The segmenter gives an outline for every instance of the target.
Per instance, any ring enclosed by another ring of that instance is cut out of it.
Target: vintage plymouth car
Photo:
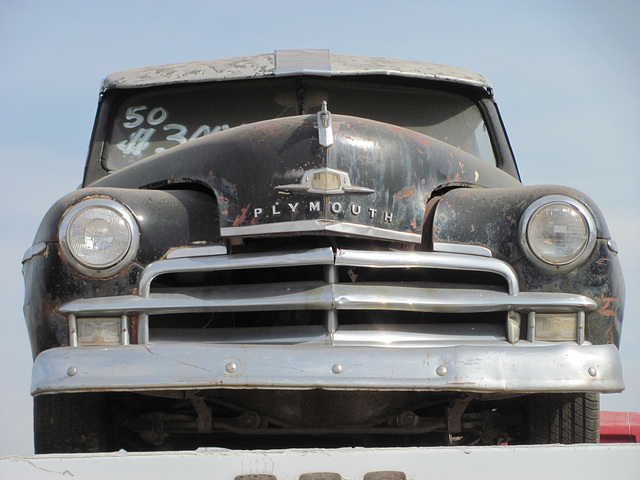
[[[104,81],[81,188],[61,198],[48,212],[22,262],[26,286],[25,313],[34,359],[33,376],[35,447],[37,453],[198,448],[202,446],[242,448],[563,443],[597,442],[600,394],[624,389],[618,350],[625,292],[615,244],[598,207],[584,193],[561,186],[523,186],[487,79],[459,68],[415,62],[337,55],[321,50],[287,50],[265,55],[136,69],[110,75]]]

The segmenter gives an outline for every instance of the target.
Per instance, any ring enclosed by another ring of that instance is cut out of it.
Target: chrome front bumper
[[[448,391],[493,393],[582,392],[614,393],[624,389],[619,353],[614,345],[545,344],[522,341],[515,345],[479,345],[403,348],[376,346],[340,346],[323,344],[269,345],[200,344],[177,342],[109,347],[60,347],[41,352],[34,363],[32,379],[32,394],[97,391],[127,391],[182,390],[222,388],[307,389]]]

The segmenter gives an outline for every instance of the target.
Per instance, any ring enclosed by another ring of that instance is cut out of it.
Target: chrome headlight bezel
[[[554,272],[571,270],[583,263],[593,250],[596,239],[596,225],[593,216],[587,207],[582,203],[570,197],[562,195],[550,195],[538,199],[529,205],[521,218],[520,225],[520,242],[526,258],[536,265],[546,270],[556,271]],[[570,259],[562,261],[553,261],[536,252],[536,248],[532,244],[530,232],[531,223],[535,216],[545,208],[554,204],[558,204],[570,207],[579,215],[585,224],[586,228],[586,235],[581,247]]]
[[[59,242],[64,257],[72,267],[81,273],[89,276],[102,278],[111,276],[123,270],[133,259],[137,252],[139,244],[139,229],[134,217],[126,207],[117,201],[106,198],[92,198],[81,201],[72,207],[64,214],[59,227]],[[91,263],[86,261],[73,249],[71,236],[73,223],[81,214],[86,214],[89,209],[109,209],[118,216],[124,223],[128,240],[128,246],[112,260],[101,265]]]

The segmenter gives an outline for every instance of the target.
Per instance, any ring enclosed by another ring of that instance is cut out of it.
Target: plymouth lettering
[[[322,201],[310,201],[303,203],[299,202],[293,203],[287,203],[286,206],[278,203],[264,207],[254,207],[253,212],[254,219],[261,218],[264,214],[274,217],[282,217],[283,213],[288,213],[294,215],[305,212],[310,213],[322,213]],[[363,207],[358,204],[344,204],[340,202],[334,202],[328,205],[329,212],[335,215],[343,215],[347,214],[351,216],[356,217],[363,213]],[[373,220],[377,218],[386,223],[393,223],[393,213],[389,211],[379,211],[379,209],[370,207],[366,210],[369,218]]]

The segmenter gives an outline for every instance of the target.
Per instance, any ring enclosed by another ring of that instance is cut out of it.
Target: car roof
[[[490,91],[492,86],[485,77],[461,68],[421,62],[381,58],[330,54],[328,50],[279,50],[274,53],[217,60],[171,64],[167,65],[132,69],[111,74],[103,81],[102,92],[117,89],[139,88],[164,85],[247,79],[263,77],[302,75],[337,76],[380,75],[396,76],[450,82],[480,87]]]

